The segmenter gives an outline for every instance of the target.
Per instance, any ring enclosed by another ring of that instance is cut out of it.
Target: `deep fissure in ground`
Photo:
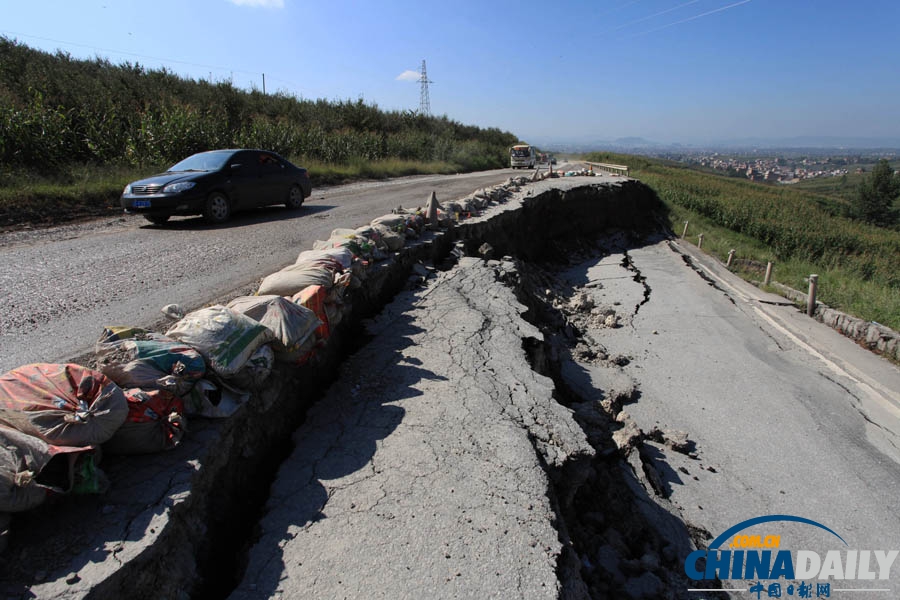
[[[565,550],[557,570],[565,597],[680,597],[668,590],[684,590],[678,549],[702,541],[703,533],[662,509],[645,472],[647,460],[640,448],[642,439],[666,440],[662,432],[636,433],[626,454],[613,440],[613,434],[628,427],[614,419],[623,404],[640,399],[638,390],[610,399],[606,406],[581,396],[567,384],[561,373],[565,361],[584,360],[624,365],[629,359],[614,353],[586,331],[575,316],[560,309],[544,291],[560,288],[554,272],[573,261],[604,252],[599,235],[613,226],[624,232],[627,244],[646,244],[647,235],[668,235],[660,229],[662,205],[650,189],[634,181],[615,186],[587,186],[566,190],[556,189],[525,199],[521,208],[504,212],[487,220],[460,225],[424,244],[409,246],[385,263],[372,265],[365,286],[351,294],[352,310],[335,332],[314,368],[282,369],[274,374],[269,402],[252,403],[221,426],[220,446],[202,456],[203,467],[192,481],[190,497],[169,512],[171,523],[140,559],[122,563],[120,570],[91,589],[88,598],[114,598],[126,593],[134,600],[157,597],[226,598],[243,576],[247,557],[277,469],[291,451],[291,435],[302,423],[307,409],[324,394],[343,360],[366,341],[359,323],[379,312],[403,287],[422,284],[422,276],[412,274],[417,263],[445,271],[457,256],[510,257],[516,267],[504,276],[528,310],[525,317],[543,331],[544,339],[523,341],[535,370],[554,379],[556,400],[571,409],[597,454],[590,463],[566,464],[557,473],[545,465],[551,484],[547,492],[558,515],[557,526]],[[634,281],[644,284],[644,298],[633,310],[652,300],[652,291],[631,263]],[[575,294],[577,290],[564,290],[562,296]],[[661,585],[660,594],[647,594]]]
[[[609,251],[589,227],[579,232],[561,211],[551,209],[564,195],[555,190],[535,199],[515,216],[515,223],[451,232],[431,248],[428,256],[409,254],[405,265],[395,265],[376,293],[365,296],[340,336],[343,341],[325,362],[330,367],[306,387],[307,407],[323,394],[341,361],[366,342],[359,321],[378,312],[405,286],[422,283],[410,274],[413,263],[425,262],[433,269],[449,270],[458,256],[515,256],[515,269],[499,271],[529,311],[523,316],[541,329],[545,340],[523,340],[534,370],[554,380],[556,400],[574,411],[576,420],[597,452],[591,464],[567,464],[557,473],[545,464],[551,484],[548,494],[558,516],[557,527],[564,550],[557,568],[563,597],[686,598],[689,585],[683,572],[685,550],[702,543],[707,532],[686,524],[656,501],[663,499],[646,473],[648,458],[640,447],[642,438],[664,441],[661,432],[638,433],[629,450],[630,459],[615,444],[612,433],[624,426],[615,420],[623,405],[638,400],[640,393],[636,388],[603,404],[582,397],[570,387],[561,373],[563,362],[577,357],[605,361],[619,366],[627,363],[629,358],[613,354],[582,330],[572,317],[556,307],[547,291],[562,287],[553,273],[565,266]],[[198,561],[201,582],[190,595],[195,598],[225,598],[243,577],[247,551],[254,542],[254,527],[264,508],[267,494],[239,494],[215,510],[208,543]],[[222,482],[230,489],[268,489],[281,461],[292,451],[288,443],[274,444],[263,461],[268,468],[240,470],[251,480]],[[659,230],[657,213],[636,216],[630,212],[632,229],[614,233],[635,247],[669,234]],[[625,251],[622,264],[644,288],[643,299],[633,308],[635,315],[650,299],[652,291]],[[559,232],[550,236],[527,235],[538,221],[544,229]],[[719,587],[717,582],[690,582],[695,587]],[[292,429],[302,424],[302,413],[292,418]],[[243,527],[234,528],[235,518],[246,521]],[[674,531],[681,539],[669,539]],[[221,580],[224,571],[233,575]]]
[[[592,598],[689,598],[688,588],[720,588],[719,581],[688,581],[683,570],[685,551],[702,546],[709,536],[704,530],[682,521],[676,510],[665,502],[665,487],[653,484],[658,480],[653,454],[642,443],[645,438],[689,454],[694,448],[688,439],[670,439],[666,431],[637,432],[624,449],[614,442],[613,432],[628,426],[617,419],[624,405],[640,400],[638,387],[626,391],[598,390],[599,398],[583,398],[563,377],[563,363],[581,358],[604,363],[615,369],[630,359],[613,354],[579,326],[577,314],[580,308],[579,290],[562,282],[554,274],[586,260],[596,259],[608,253],[602,239],[593,244],[576,243],[569,250],[570,260],[564,263],[528,263],[516,260],[516,269],[503,269],[501,279],[515,290],[518,298],[528,309],[524,318],[541,329],[545,340],[525,340],[524,345],[534,370],[554,380],[556,400],[574,411],[574,416],[597,453],[592,462],[562,473],[550,473],[552,499],[559,516],[560,537],[567,549],[558,571],[565,597],[581,597],[577,590],[584,590]],[[633,308],[635,314],[650,300],[651,290],[624,250],[623,268],[635,272],[634,281],[644,286],[644,299]],[[572,585],[571,579],[577,577],[584,586]],[[723,597],[714,593],[707,598]]]

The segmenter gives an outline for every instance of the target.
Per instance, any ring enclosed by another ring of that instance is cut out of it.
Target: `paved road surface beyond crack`
[[[525,338],[542,339],[541,333],[521,318],[524,307],[517,302],[512,291],[496,280],[500,262],[465,259],[428,290],[401,294],[369,328],[374,339],[344,365],[342,377],[308,415],[307,421],[295,435],[296,449],[282,467],[272,492],[257,544],[251,549],[246,576],[231,598],[287,597],[490,598],[558,598],[562,587],[556,572],[562,549],[546,467],[559,468],[570,460],[594,455],[570,411],[552,400],[552,381],[532,371],[522,345]]]

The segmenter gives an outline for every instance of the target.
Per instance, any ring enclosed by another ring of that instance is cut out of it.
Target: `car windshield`
[[[168,169],[169,172],[200,171],[213,171],[221,169],[234,152],[222,151],[214,151],[212,152],[206,152],[193,155],[179,162]]]

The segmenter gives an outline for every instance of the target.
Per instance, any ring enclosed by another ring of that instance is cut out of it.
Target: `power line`
[[[669,28],[681,24],[689,22],[694,20],[737,7],[741,5],[749,3],[752,0],[742,0],[725,6],[683,19],[646,31],[634,34],[631,38],[637,37]]]

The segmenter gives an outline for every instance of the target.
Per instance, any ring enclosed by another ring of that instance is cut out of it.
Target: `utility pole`
[[[264,96],[266,93],[265,79],[265,75],[266,74],[262,73],[262,92]]]
[[[429,96],[428,83],[434,83],[428,80],[426,70],[426,62],[423,58],[421,69],[420,78],[420,102],[419,113],[426,115],[430,115],[430,98]]]

